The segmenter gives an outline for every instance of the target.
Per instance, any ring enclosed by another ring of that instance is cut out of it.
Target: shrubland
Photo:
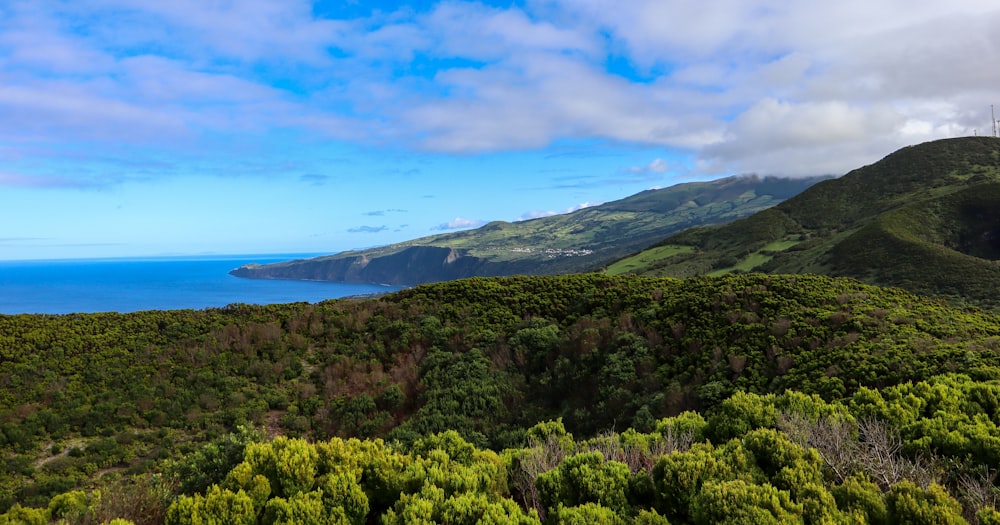
[[[996,522],[996,474],[1000,464],[1000,316],[842,278],[752,274],[680,279],[579,274],[556,277],[479,278],[422,286],[375,299],[265,306],[237,305],[219,309],[108,314],[0,316],[0,502],[7,522],[103,523],[119,518],[138,523],[523,523]]]

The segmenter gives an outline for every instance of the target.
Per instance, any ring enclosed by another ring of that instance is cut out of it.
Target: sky
[[[738,174],[799,176],[842,173],[876,161],[900,147],[940,138],[993,133],[991,106],[1000,102],[1000,2],[989,0],[840,0],[562,0],[405,2],[268,0],[3,0],[0,4],[0,260],[263,253],[329,253],[377,246],[502,220],[515,221],[571,211],[659,187]]]

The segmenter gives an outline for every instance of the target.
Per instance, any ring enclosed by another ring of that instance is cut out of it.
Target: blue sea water
[[[228,275],[228,271],[246,263],[263,263],[283,261],[303,257],[294,255],[245,256],[179,257],[35,261],[0,261],[0,314],[42,313],[53,314],[95,312],[127,312],[158,309],[200,309],[225,306],[234,303],[267,304],[298,302],[313,302],[349,296],[395,291],[399,287],[346,283],[245,279]]]

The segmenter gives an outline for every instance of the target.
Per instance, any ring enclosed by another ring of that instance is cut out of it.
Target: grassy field
[[[653,248],[642,252],[636,256],[627,258],[614,263],[605,270],[605,273],[611,275],[617,275],[634,272],[636,269],[648,267],[650,263],[654,261],[663,260],[676,255],[694,253],[694,248],[689,246],[668,245]]]
[[[738,271],[749,272],[773,259],[775,255],[799,244],[802,240],[783,240],[770,243],[761,249],[751,253],[745,258],[733,266],[716,270],[708,274],[711,276],[719,276]]]

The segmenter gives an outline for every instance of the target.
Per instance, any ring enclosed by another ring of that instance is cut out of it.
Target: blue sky
[[[474,2],[313,2],[294,0],[7,0],[0,4],[0,259],[67,258],[194,254],[273,253],[328,253],[380,245],[500,220],[512,221],[567,211],[627,196],[649,188],[740,173],[792,175],[837,174],[870,163],[901,146],[944,137],[992,133],[989,106],[1000,99],[1000,4],[979,0],[848,0],[822,3],[766,0],[541,0]]]

